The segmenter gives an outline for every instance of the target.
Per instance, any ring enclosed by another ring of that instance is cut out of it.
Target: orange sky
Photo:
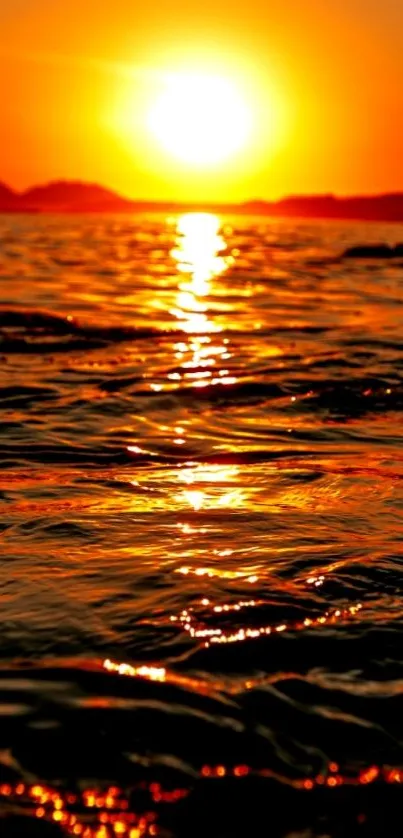
[[[0,76],[2,84],[2,129],[0,133],[0,178],[17,188],[60,177],[98,181],[131,197],[196,200],[241,200],[257,197],[271,198],[290,193],[334,191],[339,194],[403,190],[403,6],[401,0],[204,0],[151,0],[141,6],[134,0],[0,0]],[[176,71],[186,72],[187,68],[201,72],[218,73],[233,79],[254,108],[254,136],[238,156],[212,171],[187,168],[158,151],[147,134],[144,115],[155,96],[161,73]]]

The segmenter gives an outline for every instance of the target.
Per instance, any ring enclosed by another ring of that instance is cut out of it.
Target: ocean
[[[403,770],[402,555],[403,260],[347,259],[342,255],[352,244],[403,241],[403,226],[264,218],[221,218],[193,212],[182,216],[0,216],[0,552],[0,831],[3,838],[34,836],[205,838],[295,838],[393,835],[401,817]]]

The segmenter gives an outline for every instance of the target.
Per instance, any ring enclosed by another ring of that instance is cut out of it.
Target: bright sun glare
[[[148,115],[148,125],[151,133],[165,151],[183,164],[201,168],[219,164],[241,151],[247,142],[252,128],[252,116],[249,108],[235,84],[223,77],[205,74],[184,73],[168,75],[164,89],[152,106]]]

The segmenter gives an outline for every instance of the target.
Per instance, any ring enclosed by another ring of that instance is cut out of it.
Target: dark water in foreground
[[[400,834],[403,772],[402,553],[403,263],[333,260],[346,246],[362,241],[402,241],[403,227],[284,222],[259,219],[221,223],[212,216],[179,219],[8,217],[0,218],[1,354],[0,777],[1,836],[81,835],[85,838],[160,836],[226,838],[230,836],[386,836]]]

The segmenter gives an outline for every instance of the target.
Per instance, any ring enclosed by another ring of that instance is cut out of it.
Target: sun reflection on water
[[[210,292],[210,282],[214,277],[223,273],[229,266],[228,258],[222,255],[226,250],[226,243],[220,232],[220,221],[218,216],[208,213],[186,213],[180,217],[177,226],[178,237],[177,246],[170,252],[176,262],[178,271],[188,276],[188,281],[179,285],[180,293],[197,298],[207,296]],[[197,307],[201,304],[196,298]]]
[[[228,369],[228,361],[232,356],[228,346],[229,340],[216,337],[223,328],[211,314],[211,303],[209,299],[213,291],[213,280],[223,274],[233,262],[233,256],[227,254],[227,246],[224,238],[220,231],[220,218],[209,213],[186,213],[180,217],[177,223],[177,237],[175,246],[171,251],[171,255],[175,262],[180,277],[174,306],[170,310],[170,314],[179,321],[178,325],[188,337],[174,344],[174,356],[178,364],[176,370],[167,376],[172,381],[183,382],[194,387],[205,387],[211,384],[225,385],[235,383],[236,379]]]
[[[183,467],[178,470],[178,481],[187,484],[190,488],[185,489],[177,496],[177,500],[189,506],[196,512],[204,508],[212,509],[217,508],[238,508],[244,503],[244,493],[238,485],[228,487],[228,483],[239,480],[239,469],[235,466],[205,465],[187,466]],[[204,484],[212,484],[209,490]],[[202,484],[204,488],[198,488],[198,484]]]

